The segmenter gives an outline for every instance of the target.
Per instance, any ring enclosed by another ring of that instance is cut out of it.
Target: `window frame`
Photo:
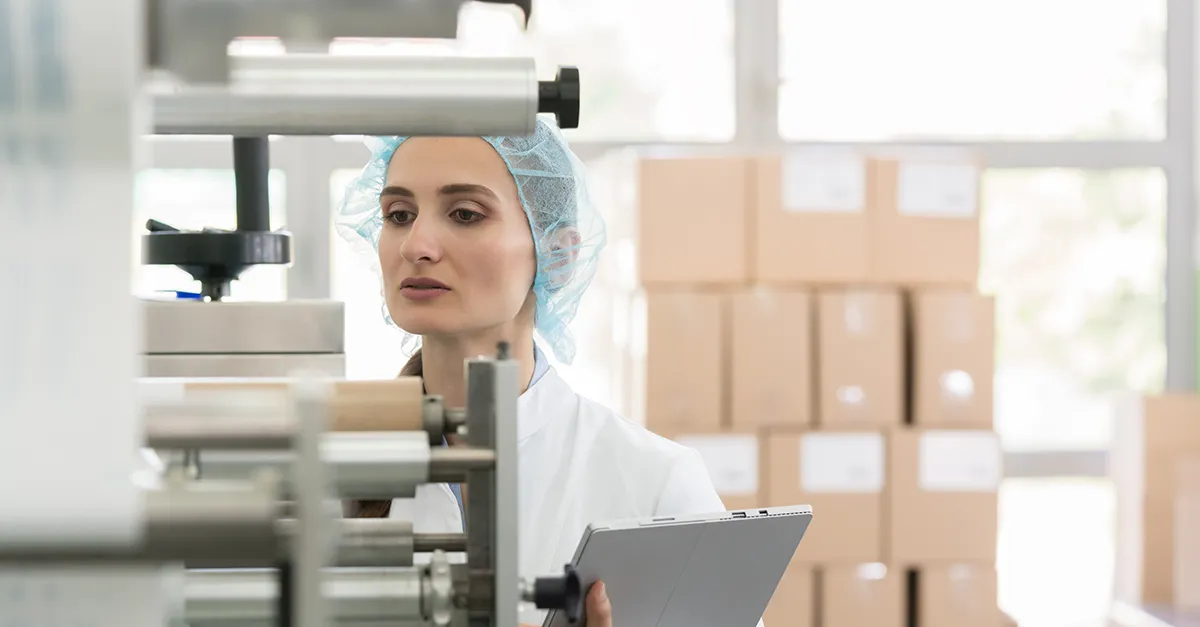
[[[1197,104],[1195,94],[1197,10],[1190,0],[1168,0],[1165,57],[1167,88],[1165,138],[1157,141],[1044,141],[935,142],[931,145],[968,148],[978,152],[990,168],[1068,168],[1077,169],[1162,168],[1167,179],[1165,339],[1167,352],[1166,392],[1196,391],[1198,384],[1197,252],[1196,185]],[[332,222],[328,205],[330,177],[335,170],[361,168],[368,154],[362,144],[323,137],[284,137],[271,140],[272,167],[286,171],[289,227],[295,237],[295,263],[288,273],[287,298],[329,298],[332,292]],[[735,137],[729,143],[684,143],[577,141],[572,146],[584,160],[629,146],[756,151],[815,144],[783,141],[778,130],[779,43],[776,25],[780,11],[777,2],[734,2],[734,59]],[[1107,476],[1108,450],[1007,453],[1006,477]],[[232,168],[231,144],[227,138],[191,138],[157,137],[148,139],[148,168]],[[840,142],[819,145],[896,148],[907,144]]]

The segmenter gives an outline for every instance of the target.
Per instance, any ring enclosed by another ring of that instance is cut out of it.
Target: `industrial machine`
[[[455,37],[461,0],[129,0],[9,0],[0,4],[0,202],[8,226],[0,232],[0,290],[0,503],[0,624],[128,627],[273,624],[289,627],[372,623],[474,627],[516,627],[522,603],[580,614],[584,592],[570,570],[523,582],[518,573],[516,421],[518,368],[505,347],[467,363],[467,407],[452,408],[425,394],[418,379],[368,382],[339,381],[341,310],[223,302],[230,283],[248,266],[291,262],[290,234],[272,231],[265,215],[266,138],[273,134],[521,135],[531,133],[537,113],[553,113],[567,129],[578,124],[579,74],[565,67],[554,81],[538,82],[532,59],[336,58],[316,51],[335,37]],[[139,350],[139,315],[130,297],[129,230],[119,216],[131,206],[139,136],[149,133],[233,134],[239,199],[237,230],[185,232],[155,221],[143,241],[144,262],[180,266],[201,282],[201,299],[148,305],[144,352]],[[341,500],[406,498],[431,481],[465,484],[466,533],[417,534],[406,520],[341,520]],[[251,36],[281,37],[290,52],[274,57],[229,57],[230,41]],[[156,452],[166,467],[146,467],[137,452]],[[446,435],[457,435],[466,446],[440,447]],[[134,381],[143,367],[158,377]],[[87,192],[86,204],[63,198]],[[514,3],[529,17],[529,0]]]

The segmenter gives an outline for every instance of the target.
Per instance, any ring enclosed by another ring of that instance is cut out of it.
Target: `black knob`
[[[538,113],[553,113],[561,129],[571,129],[578,128],[580,115],[580,77],[579,70],[574,67],[560,67],[554,81],[539,81],[539,92]]]
[[[536,579],[534,585],[534,604],[539,609],[563,611],[569,623],[577,623],[583,615],[584,607],[584,597],[582,593],[582,585],[578,574],[571,565],[565,565],[564,570],[564,575],[560,577],[549,577]]]

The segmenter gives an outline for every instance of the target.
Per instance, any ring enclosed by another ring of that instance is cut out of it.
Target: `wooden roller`
[[[400,377],[395,379],[363,381],[333,381],[332,418],[334,431],[424,431],[423,412],[424,399],[422,380],[418,377]],[[184,398],[192,394],[227,393],[234,394],[267,391],[287,392],[289,382],[281,379],[143,379],[138,384],[154,389],[150,396]],[[165,393],[163,388],[170,386],[170,391]]]

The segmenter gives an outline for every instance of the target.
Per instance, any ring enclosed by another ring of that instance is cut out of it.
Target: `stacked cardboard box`
[[[1134,399],[1118,410],[1110,467],[1117,494],[1117,545],[1115,598],[1120,601],[1157,606],[1171,606],[1182,612],[1200,612],[1200,397],[1193,394],[1170,394]]]
[[[639,271],[647,302],[645,413],[647,427],[699,450],[728,509],[811,503],[815,518],[764,618],[773,627],[838,627],[865,624],[923,627],[1004,625],[996,604],[997,490],[1001,474],[999,441],[992,430],[993,302],[973,291],[979,264],[978,165],[968,160],[938,156],[871,157],[821,150],[774,156],[643,160],[639,168]]]

